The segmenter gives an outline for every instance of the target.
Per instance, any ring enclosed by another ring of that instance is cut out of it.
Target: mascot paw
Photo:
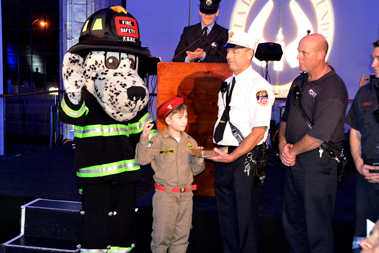
[[[62,69],[62,74],[64,85],[66,92],[80,92],[85,82],[85,79],[82,73],[83,73],[83,59],[81,56],[67,52],[64,57]]]
[[[76,105],[80,103],[81,97],[81,90],[85,82],[85,79],[83,75],[83,59],[81,56],[67,52],[64,57],[62,69],[62,74],[64,86],[65,89],[71,102]]]

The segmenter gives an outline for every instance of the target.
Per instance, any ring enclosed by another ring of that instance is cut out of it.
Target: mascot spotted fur
[[[64,58],[62,72],[64,86],[66,91],[60,105],[60,120],[65,123],[74,125],[76,147],[75,164],[79,187],[82,192],[81,224],[79,234],[79,247],[81,252],[130,252],[134,246],[135,234],[135,200],[136,182],[140,180],[140,168],[135,159],[135,148],[144,125],[152,119],[147,110],[148,92],[143,80],[138,76],[138,67],[141,61],[150,55],[149,50],[141,46],[138,24],[135,18],[122,7],[113,7],[100,10],[90,16],[83,26],[78,43],[69,49]],[[158,131],[152,130],[151,136],[155,135]]]

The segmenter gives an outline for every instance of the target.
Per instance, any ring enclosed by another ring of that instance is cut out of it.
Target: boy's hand
[[[154,125],[155,124],[151,121],[150,121],[148,122],[144,125],[144,127],[142,133],[141,132],[142,137],[146,137],[145,138],[149,136],[151,130]]]

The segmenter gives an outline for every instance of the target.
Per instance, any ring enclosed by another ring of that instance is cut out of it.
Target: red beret
[[[179,97],[174,97],[163,104],[159,107],[158,112],[158,116],[164,118],[175,109],[179,106],[184,103],[184,102],[183,98]]]

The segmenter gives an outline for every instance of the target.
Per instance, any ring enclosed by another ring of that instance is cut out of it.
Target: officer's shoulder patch
[[[188,147],[186,148],[193,149],[193,145],[189,140],[186,145]]]
[[[256,93],[256,98],[259,105],[263,106],[267,106],[268,104],[268,94],[266,90],[261,90]]]
[[[151,141],[149,141],[147,147],[150,148],[152,146],[153,142]]]

